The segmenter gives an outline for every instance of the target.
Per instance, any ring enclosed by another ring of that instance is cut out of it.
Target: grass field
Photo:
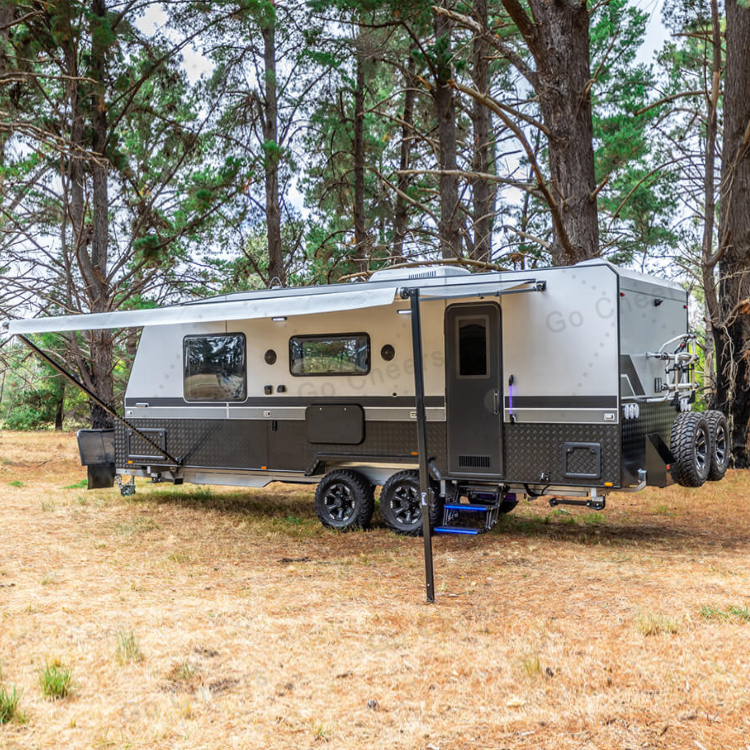
[[[139,484],[136,497],[122,499],[116,490],[85,491],[73,436],[59,433],[18,434],[0,432],[0,723],[0,748],[403,748],[428,750],[613,748],[746,749],[750,740],[750,473],[731,472],[723,482],[692,491],[679,488],[613,496],[605,512],[554,510],[538,502],[520,507],[487,536],[435,539],[437,604],[424,604],[421,540],[397,538],[377,523],[372,531],[341,535],[322,529],[314,514],[311,491],[281,486],[247,491]]]

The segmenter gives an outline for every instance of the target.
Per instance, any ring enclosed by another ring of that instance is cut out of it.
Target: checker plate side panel
[[[506,479],[511,482],[533,483],[537,484],[541,482],[574,486],[601,486],[608,481],[618,487],[620,478],[620,425],[554,424],[515,423],[505,425]],[[563,445],[570,442],[597,443],[601,445],[602,474],[599,480],[576,480],[565,476],[565,462]],[[549,480],[541,480],[541,473],[549,474]]]
[[[365,427],[365,440],[358,445],[329,443],[312,445],[306,439],[306,423],[301,420],[234,420],[139,419],[131,421],[135,428],[165,428],[167,450],[187,467],[222,468],[245,470],[266,468],[270,470],[305,471],[310,467],[317,455],[341,454],[354,459],[360,456],[389,458],[394,456],[409,457],[417,450],[416,422],[368,421]],[[445,422],[428,422],[428,444],[430,453],[441,473],[445,471],[446,437]],[[121,468],[128,466],[127,428],[119,423],[115,429],[116,465]],[[148,461],[148,465],[161,466],[167,463],[156,458]],[[145,465],[144,460],[136,460],[133,465]]]

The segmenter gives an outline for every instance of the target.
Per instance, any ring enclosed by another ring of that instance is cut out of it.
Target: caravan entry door
[[[500,306],[490,303],[453,304],[447,308],[445,318],[446,358],[446,396],[448,459],[449,471],[452,476],[479,477],[502,477],[502,412],[501,408],[502,388]]]

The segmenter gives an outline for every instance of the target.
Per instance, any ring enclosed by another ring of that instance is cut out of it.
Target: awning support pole
[[[424,549],[426,595],[428,602],[434,603],[435,599],[433,563],[432,534],[430,521],[434,498],[429,476],[423,363],[419,288],[405,290],[402,294],[409,297],[411,302],[411,318],[414,371],[416,416],[419,460],[420,502],[422,514]]]
[[[113,409],[104,402],[69,372],[25,336],[20,334],[15,334],[23,343],[38,355],[64,377],[88,396],[88,398],[109,414],[117,421],[124,425],[136,434],[176,467],[180,465],[180,462],[156,444],[150,438],[117,414]]]

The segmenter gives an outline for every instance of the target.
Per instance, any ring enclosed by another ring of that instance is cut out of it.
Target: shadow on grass
[[[714,528],[707,524],[695,519],[696,526],[679,525],[662,515],[652,518],[648,517],[637,523],[627,523],[617,522],[599,513],[572,515],[561,509],[545,511],[542,507],[537,507],[540,512],[512,514],[503,517],[490,535],[497,539],[510,536],[521,536],[586,545],[602,545],[627,547],[645,543],[666,550],[673,550],[691,548],[704,550],[715,546],[728,550],[750,546],[750,538],[745,529],[736,528],[729,534],[724,526]]]
[[[213,492],[209,487],[196,487],[188,489],[151,489],[139,492],[129,500],[133,502],[164,504],[216,513],[242,520],[258,531],[270,532],[296,540],[322,535],[324,531],[315,514],[312,495],[305,487],[298,491],[268,492],[261,490],[239,490],[231,492]]]
[[[729,534],[726,528],[712,528],[709,523],[698,527],[679,525],[661,515],[635,523],[619,523],[601,513],[592,512],[574,515],[563,509],[547,509],[538,505],[533,512],[515,512],[501,517],[499,523],[484,539],[485,543],[502,543],[509,538],[520,537],[563,542],[586,546],[601,545],[625,547],[643,543],[666,550],[719,547],[729,549],[750,546],[750,538],[744,529],[737,528]],[[295,538],[315,536],[331,533],[320,524],[314,509],[314,488],[301,487],[297,490],[245,490],[215,493],[205,486],[188,489],[155,489],[138,494],[132,499],[136,502],[150,502],[207,510],[240,517],[250,522],[256,518],[259,525],[270,522],[275,532]],[[385,530],[377,507],[370,527]],[[463,536],[454,543],[466,543]],[[477,544],[483,543],[475,538]]]
[[[159,504],[170,504],[193,508],[203,508],[230,514],[263,518],[290,518],[299,522],[317,520],[313,504],[313,496],[309,490],[301,489],[297,492],[274,493],[259,490],[213,493],[210,488],[197,487],[189,490],[155,490],[135,495],[135,500],[155,502]]]

